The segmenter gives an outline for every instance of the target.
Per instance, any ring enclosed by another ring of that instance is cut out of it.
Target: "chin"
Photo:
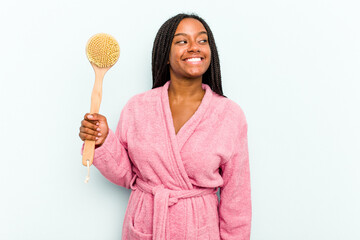
[[[197,78],[201,77],[205,74],[206,70],[205,72],[201,71],[202,72],[191,72],[187,74],[188,76],[186,77],[193,78]]]
[[[203,70],[205,69],[188,69],[188,71],[174,72],[170,69],[170,75],[174,74],[175,75],[180,78],[197,79],[202,77],[202,76],[207,72]]]
[[[197,79],[202,77],[204,75],[202,74],[198,75],[188,75],[187,78],[190,79]]]

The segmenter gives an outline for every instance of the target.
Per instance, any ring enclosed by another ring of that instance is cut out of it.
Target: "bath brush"
[[[109,34],[103,33],[98,33],[91,37],[88,41],[86,45],[86,53],[87,57],[91,64],[95,72],[95,81],[92,92],[91,99],[91,104],[90,113],[98,113],[100,107],[102,95],[102,85],[104,76],[109,69],[116,63],[118,59],[120,54],[120,50],[119,45],[115,38]],[[85,145],[84,145],[82,162],[84,166],[87,166],[88,174],[85,180],[85,184],[89,181],[90,175],[90,167],[93,162],[94,153],[95,149],[95,141],[91,140],[85,140]]]

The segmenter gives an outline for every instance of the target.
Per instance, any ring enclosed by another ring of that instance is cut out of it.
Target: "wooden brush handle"
[[[95,81],[91,97],[91,106],[90,113],[98,113],[99,111],[100,106],[102,97],[102,87],[103,79],[105,74],[110,68],[111,67],[105,68],[100,68],[93,64],[91,65],[93,66],[95,73]],[[93,162],[94,153],[95,149],[95,141],[91,140],[85,140],[85,144],[84,146],[82,162],[84,166],[87,166],[87,160],[89,160],[89,165],[91,166]]]

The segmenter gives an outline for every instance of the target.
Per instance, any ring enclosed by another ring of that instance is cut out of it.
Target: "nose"
[[[190,41],[189,44],[188,52],[200,52],[200,48],[196,41]]]

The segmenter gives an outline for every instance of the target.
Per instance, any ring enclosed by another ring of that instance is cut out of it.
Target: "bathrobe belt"
[[[200,196],[217,192],[217,188],[189,189],[191,190],[172,190],[165,188],[163,184],[155,186],[151,186],[146,182],[142,180],[135,175],[131,182],[130,186],[133,190],[137,189],[154,195],[154,203],[153,226],[153,240],[165,240],[165,230],[167,222],[168,212],[168,208],[173,205],[177,203],[179,199],[181,199]],[[136,186],[135,183],[135,178],[136,180]]]

